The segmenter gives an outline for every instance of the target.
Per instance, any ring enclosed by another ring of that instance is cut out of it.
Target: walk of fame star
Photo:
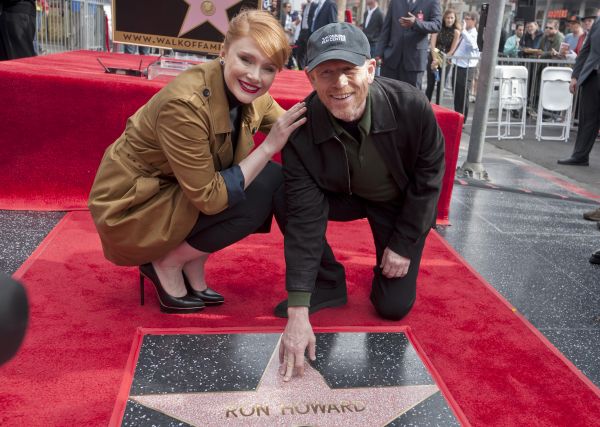
[[[176,419],[193,425],[212,426],[237,425],[242,423],[249,426],[278,425],[360,426],[383,426],[440,390],[433,384],[422,385],[331,389],[320,373],[308,364],[303,377],[295,378],[289,383],[284,382],[278,372],[277,345],[255,391],[241,391],[194,393],[179,393],[130,396],[132,400]]]
[[[208,21],[218,30],[223,34],[226,34],[228,27],[228,22],[227,9],[241,1],[239,0],[184,0],[188,5],[188,9],[182,25],[179,32],[179,37],[197,27]]]

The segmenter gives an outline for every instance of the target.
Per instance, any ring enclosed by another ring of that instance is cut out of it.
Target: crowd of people
[[[365,32],[371,47],[371,57],[378,61],[381,75],[403,81],[420,88],[424,72],[427,80],[426,95],[431,100],[436,87],[436,103],[440,102],[440,81],[447,81],[451,70],[451,84],[454,94],[454,109],[467,117],[470,102],[474,100],[482,38],[478,33],[479,15],[475,12],[458,13],[450,8],[441,15],[440,2],[432,0],[417,2],[398,0],[390,1],[385,15],[380,9],[377,0],[366,0],[364,13],[361,19],[354,19],[350,11],[346,11],[346,22],[353,22]],[[560,30],[561,22],[553,19],[546,21],[542,32],[536,21],[527,22],[515,21],[512,26],[515,31],[508,37],[502,29],[498,55],[513,58],[575,60],[582,50],[584,43],[598,15],[598,8],[588,8],[582,16],[571,15],[565,22],[564,34]],[[327,23],[337,22],[337,8],[334,0],[307,0],[300,11],[292,12],[290,2],[283,3],[281,21],[290,38],[290,43],[293,47],[293,57],[288,64],[289,68],[305,69],[306,40],[314,31]],[[536,67],[536,80],[541,72],[541,67]],[[453,58],[444,66],[443,61],[445,57]],[[440,73],[444,69],[443,80]],[[529,85],[530,95],[533,86]]]

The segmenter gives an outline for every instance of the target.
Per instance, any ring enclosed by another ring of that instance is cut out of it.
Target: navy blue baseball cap
[[[348,23],[331,23],[315,31],[310,37],[307,44],[307,64],[306,69],[311,72],[315,67],[324,62],[330,60],[341,60],[346,61],[358,66],[363,65],[366,59],[370,59],[370,46],[367,38],[363,32],[357,27]]]

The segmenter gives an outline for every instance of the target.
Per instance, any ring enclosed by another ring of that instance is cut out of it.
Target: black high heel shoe
[[[165,291],[151,262],[147,264],[144,264],[139,267],[140,275],[140,287],[141,305],[144,305],[144,279],[145,277],[149,279],[155,287],[160,305],[160,311],[168,313],[194,313],[202,310],[205,306],[204,302],[187,295],[183,297],[176,297],[172,296]]]
[[[183,275],[185,285],[189,295],[198,299],[202,301],[207,305],[219,305],[224,303],[224,297],[220,294],[208,287],[203,291],[198,291],[193,289],[184,272]]]

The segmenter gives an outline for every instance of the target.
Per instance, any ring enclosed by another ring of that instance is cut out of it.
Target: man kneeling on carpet
[[[90,193],[89,207],[101,239],[105,256],[117,265],[140,265],[143,304],[143,275],[155,285],[162,311],[184,313],[197,312],[207,304],[221,304],[224,298],[205,283],[204,266],[208,256],[258,230],[269,231],[275,194],[283,195],[281,166],[269,161],[286,143],[291,132],[304,123],[305,107],[301,102],[285,112],[267,92],[290,54],[288,39],[278,21],[265,11],[248,10],[231,20],[220,58],[184,71],[128,119],[124,133],[106,150]],[[264,142],[253,152],[253,135],[258,130],[269,133]]]
[[[343,268],[335,259],[324,237],[328,219],[342,221],[367,218],[374,238],[376,257],[370,299],[378,314],[384,318],[398,320],[410,311],[416,296],[416,280],[425,238],[434,223],[444,170],[444,140],[427,98],[415,87],[397,80],[375,77],[376,61],[371,58],[368,40],[357,27],[344,23],[332,23],[311,34],[307,48],[308,61],[306,72],[315,91],[306,100],[308,123],[294,133],[282,151],[287,213],[285,231],[286,287],[289,297],[275,308],[275,315],[288,318],[280,347],[280,372],[286,380],[303,373],[305,350],[313,361],[315,357],[315,339],[308,315],[320,309],[345,304],[347,295]],[[324,268],[330,272],[330,280],[325,280]]]

